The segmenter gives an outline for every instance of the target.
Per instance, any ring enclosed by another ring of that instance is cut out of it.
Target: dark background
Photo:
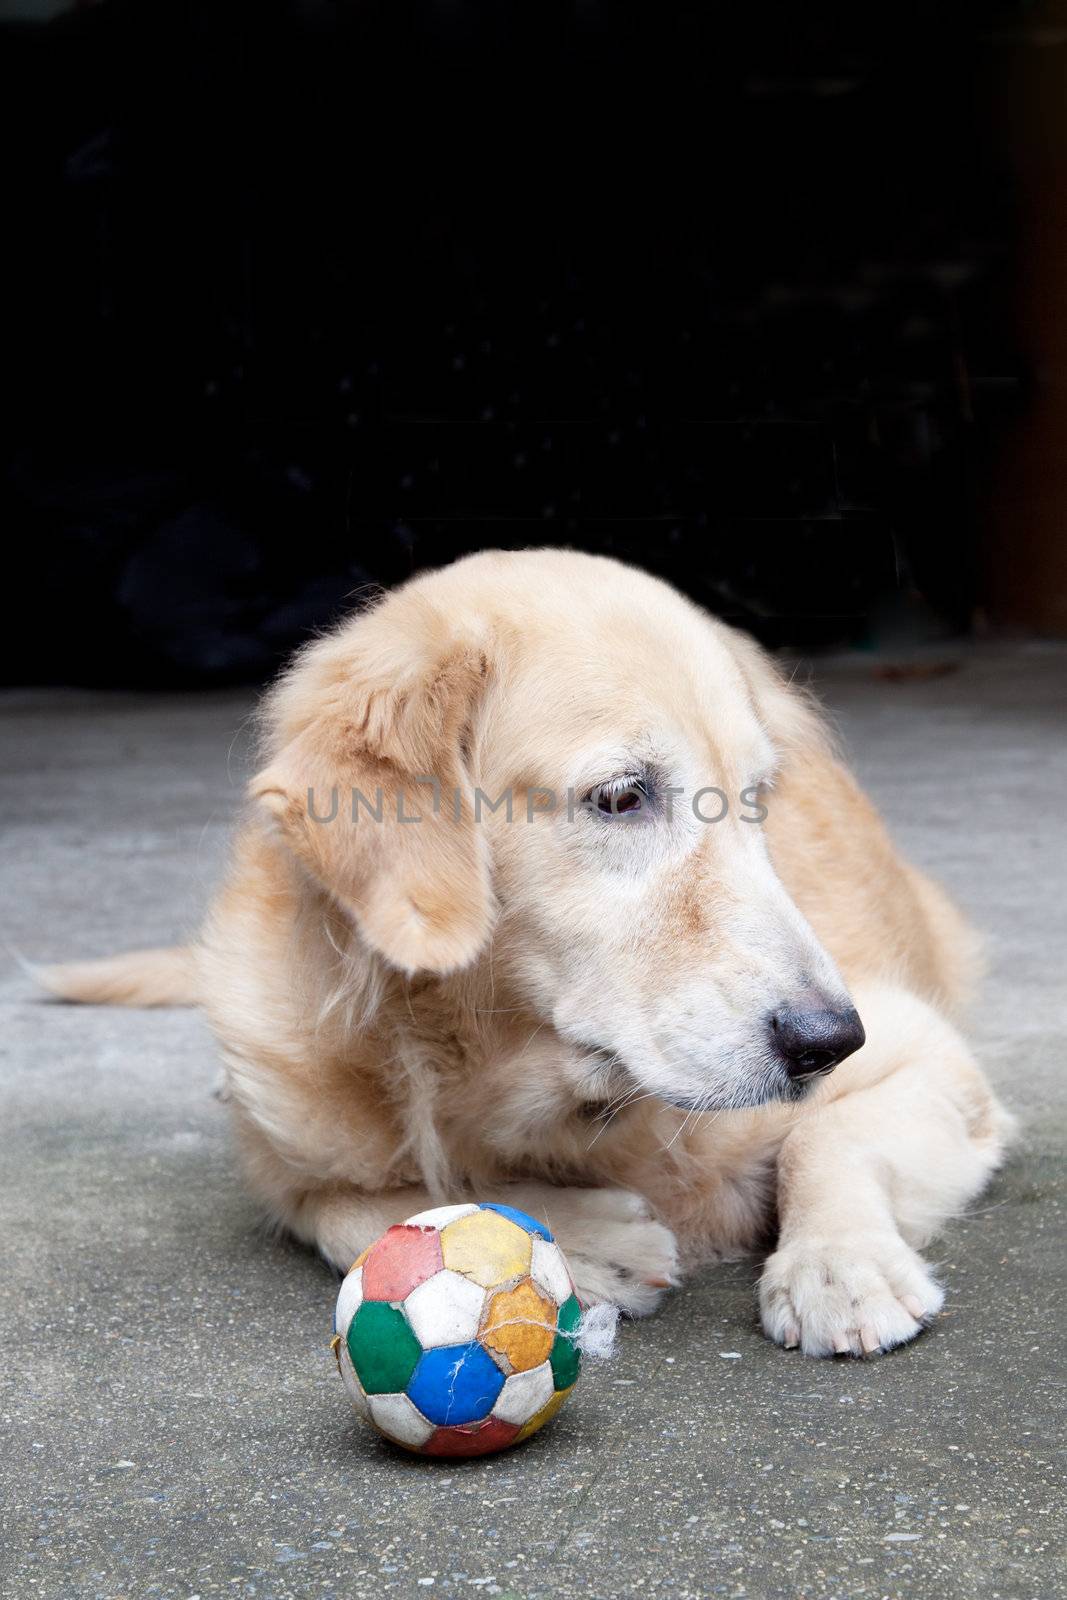
[[[6,681],[171,685],[257,681],[361,590],[486,545],[569,544],[641,562],[775,646],[870,646],[1042,618],[997,602],[1012,555],[1011,518],[995,515],[1020,431],[1040,409],[1033,331],[1026,323],[1029,178],[1018,113],[1045,8],[1018,3],[829,3],[553,4],[551,0],[322,0],[248,6],[104,0],[42,24],[9,21],[0,34],[9,281],[2,489],[9,609],[1,666]]]

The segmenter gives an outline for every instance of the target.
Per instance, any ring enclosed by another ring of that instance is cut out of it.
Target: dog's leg
[[[921,1000],[901,989],[879,987],[856,995],[869,1038],[862,1050],[818,1089],[781,1145],[778,1170],[780,1240],[762,1275],[759,1293],[764,1330],[773,1340],[813,1355],[875,1353],[912,1339],[941,1307],[944,1293],[917,1251],[981,1189],[1001,1158],[1011,1126],[955,1029]]]
[[[566,1255],[581,1299],[586,1305],[607,1300],[634,1316],[654,1311],[665,1289],[675,1282],[677,1259],[674,1239],[669,1230],[651,1218],[645,1201],[624,1190],[567,1188],[538,1183],[492,1186],[476,1198],[510,1204],[547,1224]],[[312,1245],[342,1272],[387,1228],[436,1204],[426,1190],[415,1186],[369,1196],[345,1185],[305,1192],[287,1208],[286,1224],[297,1237]]]
[[[327,1188],[310,1190],[297,1197],[285,1208],[284,1221],[291,1232],[303,1242],[315,1248],[342,1273],[348,1272],[356,1258],[389,1228],[420,1212],[431,1208],[435,1203],[426,1188],[411,1186],[368,1195],[344,1184]]]
[[[566,1256],[581,1300],[587,1305],[609,1301],[631,1316],[648,1315],[657,1308],[665,1290],[678,1282],[678,1257],[675,1239],[670,1230],[652,1217],[647,1201],[634,1192],[615,1187],[593,1188],[559,1187],[538,1183],[521,1183],[508,1186],[484,1198],[511,1203],[547,1224]]]
[[[290,1098],[275,1102],[263,1093],[263,1075],[254,1078],[257,1095],[250,1094],[247,1072],[236,1078],[239,1091],[231,1101],[246,1179],[274,1222],[314,1248],[342,1272],[389,1227],[442,1203],[421,1185],[378,1190],[373,1160],[366,1160],[367,1182],[301,1183],[295,1172],[311,1168],[310,1153],[291,1138],[282,1152],[262,1124],[302,1130],[315,1111]],[[654,1311],[665,1289],[676,1281],[677,1252],[673,1233],[653,1218],[645,1199],[620,1187],[562,1187],[543,1182],[499,1183],[485,1182],[472,1193],[459,1190],[445,1199],[507,1202],[547,1224],[566,1255],[581,1299],[586,1305],[607,1300],[633,1316]],[[323,1128],[316,1129],[317,1149],[324,1146]],[[235,1066],[230,1060],[230,1083],[235,1082]]]

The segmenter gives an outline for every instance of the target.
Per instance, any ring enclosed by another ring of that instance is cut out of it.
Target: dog
[[[480,553],[413,579],[305,647],[264,699],[261,760],[227,876],[196,945],[49,968],[43,981],[67,999],[134,1004],[200,1003],[220,1043],[243,1170],[270,1217],[343,1271],[386,1227],[428,1207],[467,1196],[504,1201],[547,1220],[566,1251],[581,1299],[645,1315],[685,1273],[771,1245],[757,1288],[763,1328],[772,1340],[815,1356],[880,1353],[914,1338],[941,1308],[944,1293],[918,1251],[980,1190],[1003,1157],[1012,1126],[951,1020],[976,972],[977,941],[946,896],[897,854],[876,812],[842,763],[818,707],[746,636],[708,616],[662,581],[606,558],[558,550]]]

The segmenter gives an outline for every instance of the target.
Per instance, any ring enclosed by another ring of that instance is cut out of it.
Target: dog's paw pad
[[[802,1238],[779,1249],[767,1262],[759,1286],[762,1325],[769,1338],[788,1348],[800,1347],[807,1355],[875,1355],[915,1338],[940,1309],[944,1294],[923,1261],[897,1234],[888,1234],[806,1242]]]
[[[673,1234],[660,1223],[641,1215],[632,1215],[629,1221],[594,1220],[581,1243],[566,1245],[566,1252],[580,1298],[585,1304],[612,1303],[631,1316],[647,1315],[656,1309],[665,1291],[677,1282],[677,1249]]]

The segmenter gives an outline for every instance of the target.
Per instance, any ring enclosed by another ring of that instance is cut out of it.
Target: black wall
[[[774,644],[864,643],[886,625],[887,610],[922,606],[948,628],[966,629],[974,601],[977,506],[1002,433],[1026,393],[1011,326],[1013,200],[991,113],[1003,60],[998,39],[1026,5],[895,1],[660,5],[436,0],[230,5],[107,0],[43,28],[6,28],[0,38],[10,265],[2,503],[13,580],[2,670],[7,682],[210,683],[257,680],[358,590],[485,545],[570,544],[638,560]]]

